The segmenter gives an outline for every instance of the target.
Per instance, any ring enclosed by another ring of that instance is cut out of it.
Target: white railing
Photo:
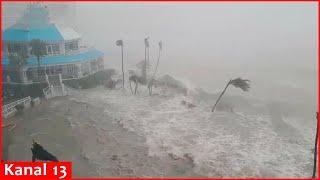
[[[69,94],[70,94],[70,92],[68,88],[63,84],[60,85],[62,86],[51,86],[53,85],[46,87],[48,88],[43,89],[43,92],[46,99],[49,99],[55,97],[61,96],[65,96]]]
[[[48,99],[52,98],[52,93],[53,95],[51,87],[49,86],[43,89],[43,93],[46,99]]]
[[[48,99],[59,96],[65,96],[69,94],[68,90],[62,82],[62,75],[60,74],[56,75],[50,77],[52,78],[48,78],[48,80],[49,86],[43,89],[43,93],[46,99]]]
[[[64,95],[63,91],[62,86],[53,86],[53,90],[54,94],[53,92],[54,96],[63,96]]]
[[[3,106],[3,108],[2,113],[4,118],[6,118],[12,114],[16,112],[16,108],[15,107],[20,104],[24,104],[22,105],[26,106],[30,105],[31,99],[31,97],[29,96],[27,97],[26,97],[22,99],[18,100]]]
[[[73,90],[72,88],[68,87],[68,86],[63,84],[63,87],[65,95],[71,95],[71,94]]]
[[[80,47],[76,50],[72,50],[65,52],[65,55],[73,55],[81,53],[84,53],[92,49],[93,49],[93,47],[89,47],[87,46],[85,47]]]

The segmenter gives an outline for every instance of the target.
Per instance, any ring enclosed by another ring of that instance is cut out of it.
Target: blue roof
[[[95,49],[88,50],[90,51],[72,55],[66,55],[48,56],[42,57],[41,60],[40,65],[49,65],[62,64],[66,64],[73,63],[81,61],[87,61],[101,57],[104,55],[102,52]],[[27,66],[37,66],[37,61],[36,57],[31,57],[27,59]],[[2,61],[2,65],[4,65],[5,66],[9,64],[9,60],[7,57],[3,57]]]
[[[2,40],[7,41],[30,41],[33,39],[39,39],[45,41],[58,41],[63,40],[63,37],[57,28],[54,24],[49,24],[47,25],[42,27],[32,28],[24,28],[13,26],[5,30],[2,35]]]

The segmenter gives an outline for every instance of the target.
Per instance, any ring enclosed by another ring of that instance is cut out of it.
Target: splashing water
[[[162,157],[171,154],[178,158],[183,158],[187,157],[191,158],[194,164],[194,170],[201,175],[212,177],[305,177],[309,175],[312,154],[308,151],[312,145],[312,141],[306,141],[301,135],[297,134],[297,138],[293,140],[277,133],[274,129],[274,124],[269,115],[256,114],[254,115],[246,115],[240,112],[234,113],[219,111],[215,113],[210,113],[211,105],[204,101],[195,100],[193,96],[187,96],[180,94],[170,93],[169,89],[157,89],[156,95],[150,97],[145,89],[145,92],[142,86],[140,95],[135,96],[131,95],[129,91],[113,91],[100,88],[93,89],[86,91],[77,91],[72,95],[81,101],[105,107],[105,112],[114,119],[115,123],[119,123],[126,129],[146,138],[146,143],[149,150],[147,155]],[[196,104],[195,108],[188,108],[180,103],[184,100]]]

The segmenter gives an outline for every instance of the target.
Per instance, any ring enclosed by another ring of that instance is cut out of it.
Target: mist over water
[[[180,80],[190,88],[201,88],[212,93],[220,93],[230,78],[242,77],[251,80],[251,90],[247,93],[231,87],[226,96],[232,95],[261,100],[267,112],[260,113],[255,105],[249,110],[240,105],[236,105],[236,111],[245,112],[244,118],[227,114],[212,115],[208,112],[216,97],[205,97],[209,102],[200,102],[198,109],[190,112],[180,107],[180,102],[183,98],[178,96],[170,100],[146,99],[135,99],[127,103],[120,97],[104,100],[120,107],[119,114],[110,113],[119,118],[126,128],[146,137],[150,155],[162,156],[164,152],[170,152],[180,157],[187,153],[191,153],[195,162],[195,171],[206,176],[268,176],[283,177],[298,176],[307,176],[310,166],[307,165],[310,158],[308,154],[312,137],[314,118],[317,105],[317,26],[316,4],[256,3],[111,3],[103,3],[99,4],[77,4],[77,28],[82,31],[89,42],[92,42],[106,53],[106,66],[121,68],[120,49],[114,44],[117,39],[123,39],[125,52],[125,69],[135,69],[135,64],[144,59],[144,38],[150,36],[150,57],[153,67],[156,62],[158,41],[163,40],[163,54],[159,67],[159,75],[169,74]],[[304,161],[292,166],[299,159]],[[295,147],[297,151],[288,150]],[[189,101],[195,102],[192,96]],[[272,151],[275,146],[278,151]],[[168,149],[163,151],[162,146]],[[158,102],[160,107],[155,106]]]
[[[158,41],[162,40],[164,44],[159,70],[160,74],[171,74],[185,79],[198,86],[213,92],[220,91],[228,80],[239,76],[252,80],[252,88],[249,94],[256,97],[266,99],[275,98],[283,98],[294,99],[298,92],[315,104],[316,88],[317,36],[316,29],[317,15],[316,16],[316,3],[208,3],[76,3],[76,27],[84,36],[87,40],[106,53],[106,65],[120,69],[120,49],[114,45],[117,39],[123,39],[125,44],[125,69],[135,69],[135,64],[144,59],[144,49],[143,38],[150,36],[150,58],[152,65],[156,63]]]

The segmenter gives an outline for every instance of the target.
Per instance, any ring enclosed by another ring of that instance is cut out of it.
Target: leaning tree
[[[317,111],[316,115],[317,125],[316,130],[315,141],[314,154],[314,158],[313,173],[312,178],[315,178],[316,176],[317,159],[318,143],[318,135],[319,131],[318,133],[319,123],[319,114]]]
[[[250,83],[249,85],[250,80],[249,80],[238,78],[234,79],[232,79],[228,82],[226,86],[218,98],[212,109],[212,112],[214,112],[217,105],[223,95],[226,91],[229,86],[229,85],[233,85],[234,87],[242,89],[244,91],[248,91],[250,87]]]

